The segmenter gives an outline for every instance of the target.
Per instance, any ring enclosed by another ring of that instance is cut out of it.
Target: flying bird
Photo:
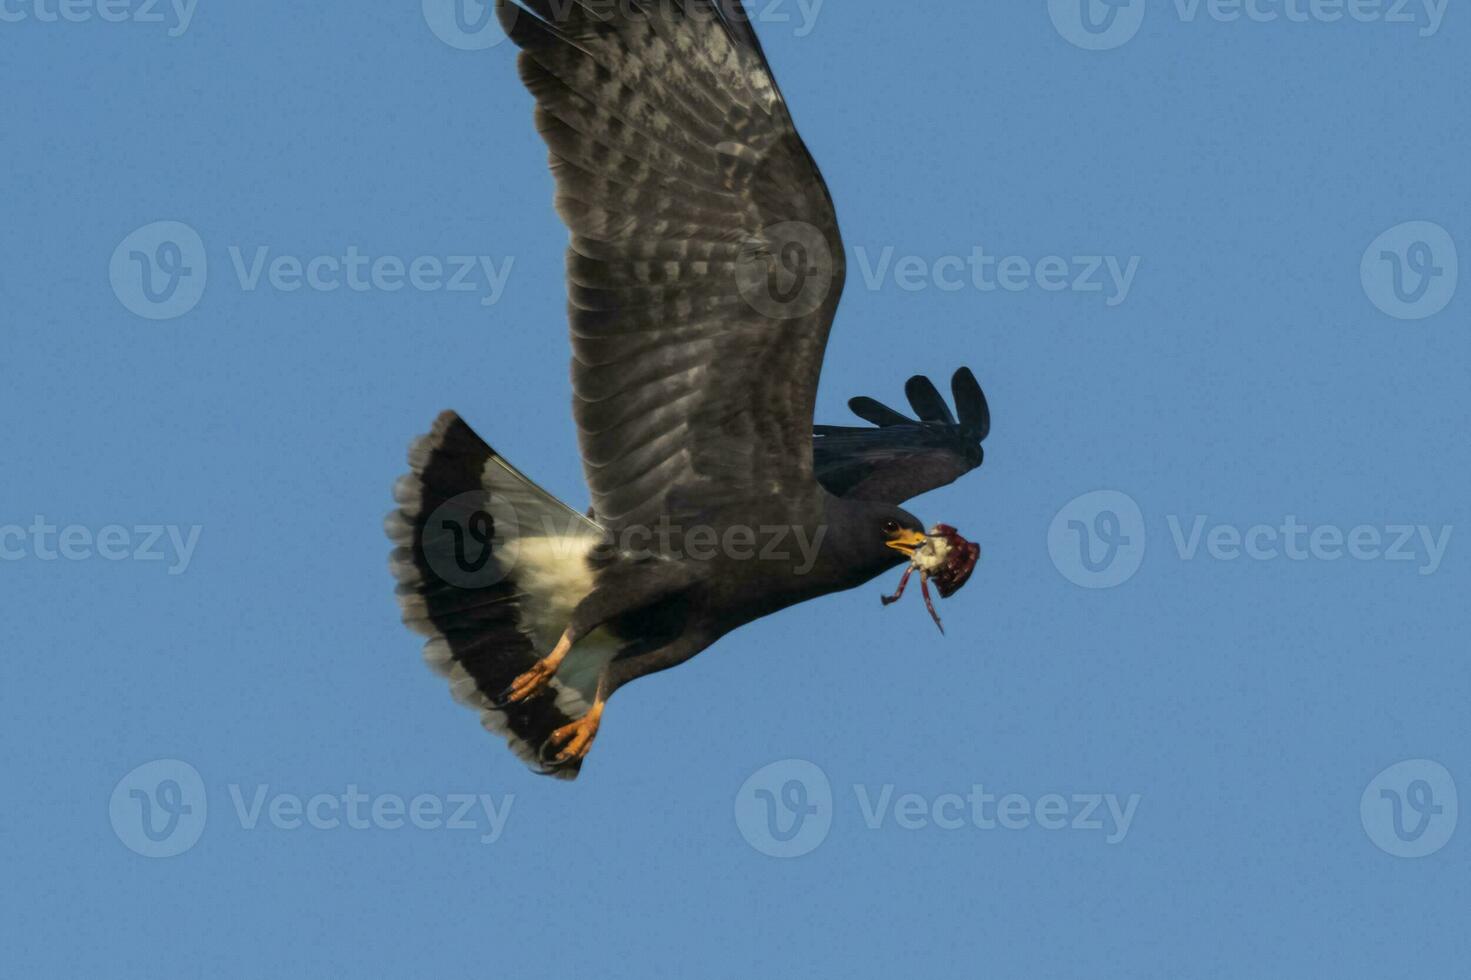
[[[968,579],[979,551],[946,524],[928,528],[899,504],[980,466],[991,417],[982,388],[967,368],[952,380],[955,412],[924,376],[907,383],[913,419],[866,397],[849,403],[866,426],[813,426],[822,359],[845,279],[844,250],[829,189],[799,136],[741,0],[496,0],[498,20],[520,50],[520,74],[536,101],[535,121],[549,148],[558,210],[571,233],[567,265],[575,419],[592,509],[575,511],[511,466],[454,413],[444,413],[412,447],[387,525],[404,622],[427,638],[425,659],[448,679],[455,694],[537,772],[575,779],[599,731],[608,697],[633,680],[682,664],[744,624],[804,601],[857,587],[904,563],[947,597]]]

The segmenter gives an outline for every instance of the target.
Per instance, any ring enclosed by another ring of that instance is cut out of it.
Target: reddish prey
[[[949,525],[940,524],[929,530],[927,543],[916,550],[894,594],[882,597],[883,604],[887,606],[898,601],[904,594],[911,576],[917,569],[920,573],[921,590],[927,610],[943,635],[943,624],[935,609],[928,583],[933,580],[941,598],[948,598],[960,589],[969,579],[979,559],[980,545],[968,541]]]

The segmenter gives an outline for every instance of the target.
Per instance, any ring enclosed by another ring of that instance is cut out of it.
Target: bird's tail
[[[539,769],[538,751],[553,730],[579,718],[589,709],[598,664],[570,659],[548,690],[519,704],[501,705],[499,695],[554,646],[576,605],[593,587],[587,556],[600,538],[600,529],[511,467],[457,415],[447,411],[409,450],[410,473],[400,479],[394,490],[399,509],[388,515],[385,529],[396,546],[390,557],[405,625],[428,638],[423,652],[428,665],[448,679],[457,700],[479,711],[484,727],[507,738],[512,749],[528,764]],[[576,767],[555,774],[575,779]]]

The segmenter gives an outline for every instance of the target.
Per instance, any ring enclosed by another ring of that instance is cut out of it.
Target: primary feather
[[[876,427],[817,426],[814,447],[815,473],[827,491],[840,496],[898,504],[948,484],[981,465],[985,455],[981,445],[990,430],[990,411],[983,392],[969,368],[960,368],[951,381],[959,422],[929,378],[915,375],[906,385],[906,393],[917,418],[911,418],[868,397],[854,398],[850,405],[855,414]]]

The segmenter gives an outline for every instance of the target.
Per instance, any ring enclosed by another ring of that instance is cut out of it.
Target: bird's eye
[[[889,520],[885,522],[883,529],[886,534],[897,534],[900,530],[900,526],[898,522],[893,520]]]

